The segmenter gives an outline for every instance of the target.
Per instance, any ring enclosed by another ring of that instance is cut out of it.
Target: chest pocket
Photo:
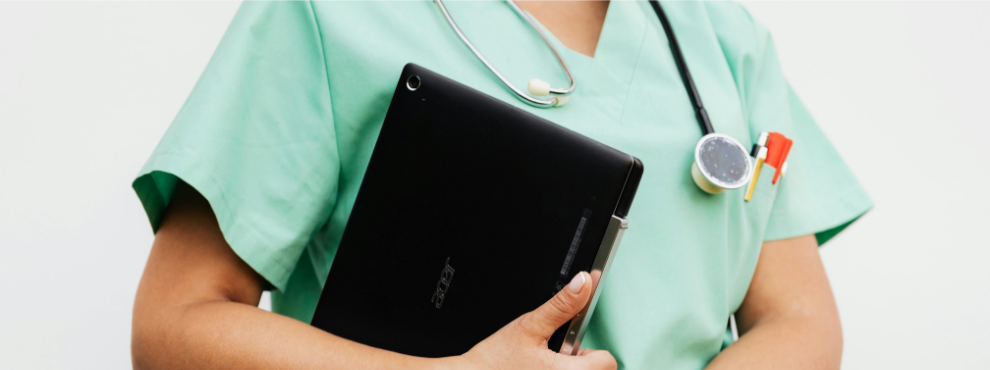
[[[739,306],[744,298],[756,267],[764,237],[777,194],[780,189],[786,182],[782,177],[778,178],[777,184],[773,184],[773,178],[777,168],[764,164],[756,184],[752,197],[748,202],[744,200],[748,186],[740,189],[739,194],[730,201],[736,202],[735,212],[740,221],[729,227],[729,238],[730,242],[727,252],[727,291],[729,314],[735,311]]]
[[[765,216],[768,217],[778,191],[783,182],[782,176],[778,176],[776,185],[772,181],[778,169],[768,164],[763,164],[757,183],[754,189],[753,195],[749,201],[744,203],[751,205],[748,211],[752,212],[761,210],[765,211]],[[767,220],[764,218],[764,227]]]

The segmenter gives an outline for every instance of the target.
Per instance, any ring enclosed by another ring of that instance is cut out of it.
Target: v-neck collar
[[[606,29],[608,28],[609,20],[612,16],[616,0],[611,0],[606,10],[606,16],[601,28],[594,52],[595,56],[589,56],[574,50],[566,46],[558,39],[556,35],[543,25],[541,21],[531,13],[524,10],[551,41],[562,53],[575,58],[594,59],[599,55],[599,50],[606,35]]]
[[[573,73],[584,75],[593,69],[597,72],[602,72],[602,68],[615,75],[617,81],[627,86],[634,70],[641,49],[646,23],[641,10],[636,4],[630,2],[612,0],[609,5],[596,48],[594,57],[588,56],[567,47],[536,18],[530,15],[535,22],[561,54]]]

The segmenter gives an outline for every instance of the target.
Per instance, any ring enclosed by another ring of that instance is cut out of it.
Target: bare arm
[[[709,370],[730,369],[839,369],[842,352],[842,332],[835,301],[818,252],[818,245],[813,234],[795,238],[764,243],[752,281],[744,301],[736,315],[740,339],[715,358],[708,366]]]
[[[365,369],[488,368],[492,369],[547,368],[614,369],[616,363],[606,351],[590,351],[577,358],[552,353],[546,347],[546,341],[555,329],[575,315],[589,298],[591,281],[585,273],[545,305],[513,322],[463,356],[439,359],[430,359],[408,356],[363,345],[327,333],[299,321],[257,308],[264,280],[236,255],[225,241],[208,202],[186,185],[180,183],[157,234],[135,300],[132,335],[132,358],[135,369]]]
[[[296,320],[256,308],[262,292],[263,279],[236,255],[225,242],[208,203],[185,185],[177,188],[175,196],[157,235],[137,293],[133,319],[132,355],[135,369],[232,368],[243,369],[300,368],[425,368],[431,365],[426,360],[375,349],[328,334]]]

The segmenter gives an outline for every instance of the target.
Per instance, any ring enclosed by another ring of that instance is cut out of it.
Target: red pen
[[[786,142],[783,147],[781,156],[778,162],[781,166],[775,166],[777,169],[773,178],[772,183],[775,185],[781,173],[783,168],[783,164],[787,162],[786,161],[793,143],[793,140],[787,139],[786,138]]]
[[[780,158],[783,150],[786,144],[787,138],[781,134],[776,132],[770,132],[766,147],[768,148],[768,152],[765,164],[772,166],[776,169],[780,168],[781,163]]]

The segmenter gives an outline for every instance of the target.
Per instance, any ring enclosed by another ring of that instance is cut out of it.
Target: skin
[[[517,1],[517,5],[528,12],[549,30],[562,43],[570,49],[593,58],[605,19],[609,1]]]
[[[156,236],[135,300],[132,328],[132,358],[135,369],[449,369],[616,369],[616,362],[608,352],[582,350],[579,356],[564,356],[548,350],[545,344],[554,330],[579,312],[590,296],[592,277],[584,273],[544,305],[512,322],[463,355],[438,359],[417,358],[370,347],[329,334],[299,321],[256,308],[266,282],[234,253],[225,241],[208,202],[185,184],[179,184]],[[708,369],[838,369],[842,350],[842,335],[837,310],[813,235],[764,243],[749,290],[736,315],[741,338],[711,361]],[[530,12],[567,47],[593,57],[607,8],[607,2],[519,2],[520,6]]]
[[[739,340],[722,352],[708,365],[707,369],[840,369],[843,343],[841,326],[837,309],[829,283],[818,252],[818,243],[812,234],[796,238],[767,242],[763,244],[752,281],[742,304],[736,314]]]

